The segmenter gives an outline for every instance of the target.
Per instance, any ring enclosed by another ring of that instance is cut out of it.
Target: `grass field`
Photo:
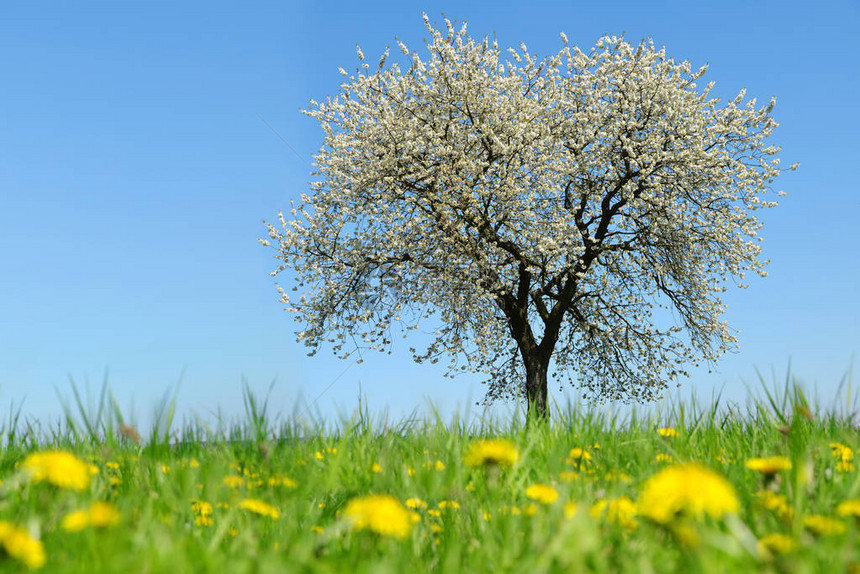
[[[247,421],[213,430],[200,425],[171,429],[175,402],[168,402],[153,431],[142,438],[103,391],[97,412],[85,410],[76,391],[78,413],[67,408],[66,420],[41,437],[12,410],[2,432],[0,462],[0,572],[39,570],[52,573],[301,572],[860,572],[860,475],[853,462],[860,440],[855,412],[819,411],[789,379],[744,409],[676,402],[660,415],[611,416],[597,410],[555,412],[552,425],[412,421],[385,428],[361,412],[334,432],[270,424],[265,403],[246,390]]]

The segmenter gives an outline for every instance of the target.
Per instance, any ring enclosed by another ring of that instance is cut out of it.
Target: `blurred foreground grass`
[[[780,572],[860,571],[860,474],[853,463],[858,441],[857,414],[850,410],[850,379],[842,412],[820,411],[787,376],[784,386],[768,389],[745,408],[677,402],[658,417],[632,414],[622,419],[595,411],[569,409],[553,413],[553,424],[524,426],[518,418],[508,423],[413,420],[394,425],[375,424],[365,410],[333,431],[271,423],[264,402],[245,389],[246,421],[216,430],[198,424],[172,430],[175,399],[165,401],[151,433],[143,433],[128,424],[105,385],[96,411],[85,408],[75,388],[77,414],[67,407],[65,420],[45,437],[22,425],[13,409],[0,434],[0,572],[39,570],[52,573],[175,572],[706,572],[745,571]]]

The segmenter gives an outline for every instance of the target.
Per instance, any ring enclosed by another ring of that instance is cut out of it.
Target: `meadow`
[[[128,422],[104,388],[96,410],[85,408],[76,390],[77,411],[67,407],[65,420],[45,430],[23,422],[12,408],[0,434],[0,572],[102,573],[253,572],[786,572],[860,572],[860,478],[853,462],[860,440],[848,382],[843,408],[820,409],[788,377],[743,407],[721,404],[718,396],[707,406],[677,400],[655,415],[632,411],[624,417],[595,409],[555,409],[552,424],[523,424],[521,416],[505,422],[425,419],[386,424],[361,408],[335,429],[271,421],[264,401],[245,388],[247,420],[212,429],[201,423],[174,429],[175,396],[145,437]]]

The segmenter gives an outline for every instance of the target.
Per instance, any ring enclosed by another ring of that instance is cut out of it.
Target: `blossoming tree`
[[[445,29],[432,25],[426,16],[428,60],[396,41],[409,69],[387,62],[388,49],[373,71],[358,47],[358,70],[341,84],[341,94],[304,112],[319,121],[325,133],[311,196],[303,194],[289,221],[279,212],[280,227],[269,224],[264,246],[274,243],[282,262],[272,276],[290,268],[302,297],[294,301],[278,286],[283,301],[305,327],[296,334],[314,352],[327,341],[341,354],[348,342],[390,352],[393,326],[416,330],[420,319],[433,321],[438,328],[425,350],[410,349],[416,362],[449,357],[449,374],[466,371],[488,374],[487,402],[500,397],[526,397],[531,415],[547,415],[548,368],[577,383],[589,399],[652,400],[683,371],[684,364],[715,360],[737,341],[720,317],[725,308],[719,297],[729,279],[740,283],[748,271],[764,275],[754,210],[777,205],[762,198],[779,172],[776,148],[764,143],[777,125],[770,115],[774,103],[757,108],[755,100],[744,102],[744,91],[724,105],[696,85],[707,67],[692,73],[689,62],[675,62],[649,40],[633,46],[622,38],[605,36],[587,53],[569,44],[563,33],[559,53],[539,61],[523,44],[503,57],[496,41],[476,42],[446,18]]]

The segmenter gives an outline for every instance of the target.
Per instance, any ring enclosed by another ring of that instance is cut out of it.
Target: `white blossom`
[[[334,353],[344,357],[359,340],[372,349],[391,351],[392,329],[415,330],[421,321],[433,320],[434,338],[426,350],[412,350],[415,360],[435,362],[447,356],[450,374],[465,371],[488,374],[488,399],[526,395],[545,409],[548,364],[592,398],[653,400],[692,363],[713,362],[737,343],[722,316],[726,308],[719,296],[730,281],[743,288],[746,272],[764,275],[755,210],[777,205],[765,197],[778,174],[778,147],[764,143],[777,126],[766,107],[745,100],[745,90],[722,106],[694,84],[707,70],[707,65],[692,74],[689,62],[675,62],[649,40],[633,45],[619,37],[604,35],[588,53],[566,43],[560,52],[540,61],[522,44],[503,53],[494,42],[476,42],[446,19],[441,31],[423,15],[430,37],[426,59],[397,42],[412,64],[406,73],[384,55],[376,72],[365,69],[342,85],[340,92],[304,112],[319,121],[326,137],[315,161],[317,179],[287,220],[279,213],[280,228],[265,224],[281,264],[275,274],[288,270],[302,294],[299,302],[282,299],[304,328],[296,334],[313,352],[331,340]]]

